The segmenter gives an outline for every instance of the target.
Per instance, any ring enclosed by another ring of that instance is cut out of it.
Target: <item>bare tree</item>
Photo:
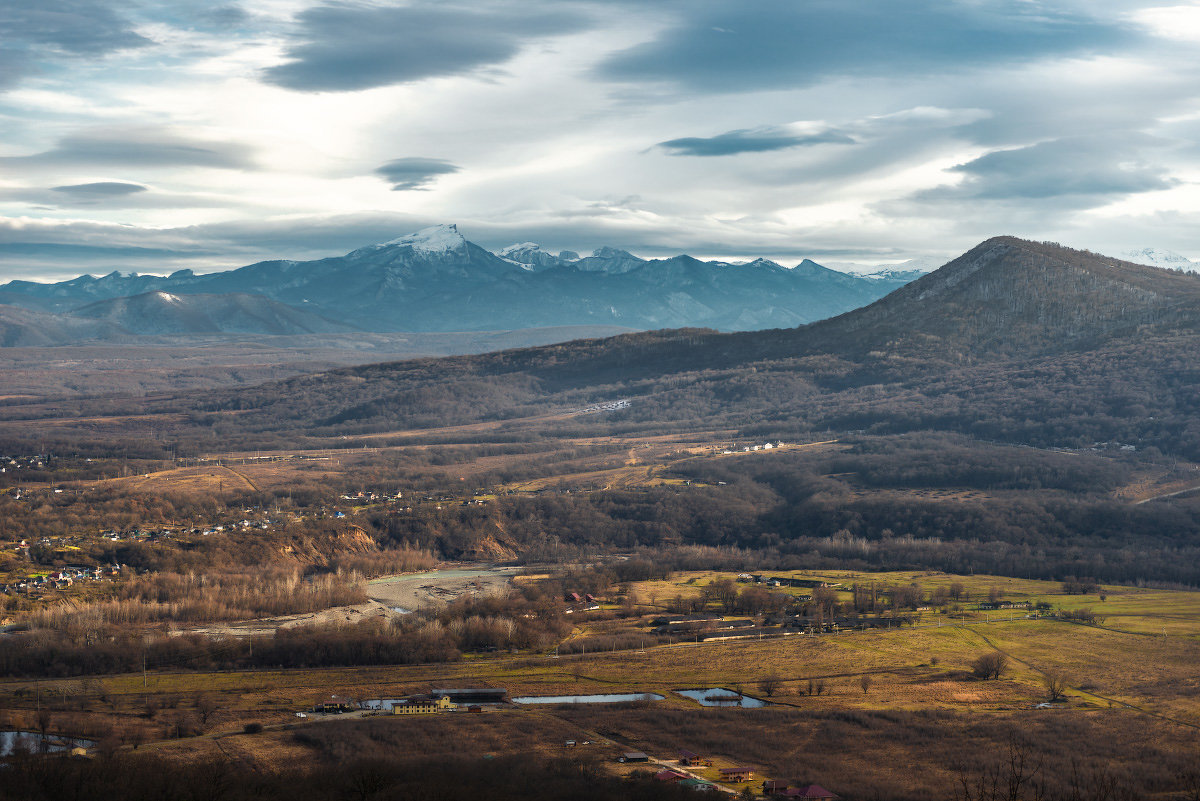
[[[211,695],[207,693],[203,693],[198,696],[195,701],[195,708],[202,724],[206,726],[210,717],[218,708],[217,700]]]
[[[956,801],[1041,801],[1045,796],[1045,787],[1042,777],[1042,764],[1032,759],[1027,745],[1014,737],[1010,739],[1007,760],[984,768],[972,776],[965,767],[960,770],[959,783],[955,793]]]
[[[1065,693],[1068,686],[1068,679],[1064,672],[1057,670],[1050,670],[1043,674],[1042,678],[1042,682],[1049,696],[1049,700],[1053,702],[1061,700],[1065,697]]]
[[[39,750],[45,751],[47,747],[46,739],[51,722],[51,712],[48,708],[44,707],[37,711],[36,717],[38,729],[40,735]]]
[[[758,684],[759,691],[768,697],[773,697],[781,688],[783,680],[777,673],[771,673],[761,679]]]
[[[981,679],[999,679],[1008,667],[1008,657],[999,650],[979,656],[972,664],[972,669],[975,676]]]
[[[873,683],[872,677],[868,674],[865,674],[860,677],[859,684],[864,694],[868,693]]]

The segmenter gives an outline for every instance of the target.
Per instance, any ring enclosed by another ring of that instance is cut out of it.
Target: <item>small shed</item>
[[[624,753],[619,759],[618,761],[624,763],[633,763],[648,762],[649,758],[648,755],[642,752],[633,751]]]

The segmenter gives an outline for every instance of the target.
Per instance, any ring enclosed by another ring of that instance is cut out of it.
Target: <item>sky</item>
[[[319,258],[394,238],[433,223],[455,223],[468,239],[491,249],[531,240],[552,251],[616,246],[646,257],[689,253],[699,257],[888,264],[916,257],[950,258],[991,236],[1007,234],[1111,253],[1151,246],[1200,257],[1200,3],[1168,4],[1130,0],[552,0],[365,2],[267,0],[206,6],[193,0],[0,0],[0,279],[56,280],[84,273],[210,271],[270,258]]]

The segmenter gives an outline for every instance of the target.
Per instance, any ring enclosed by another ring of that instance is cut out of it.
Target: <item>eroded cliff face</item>
[[[342,556],[367,554],[379,551],[378,543],[362,527],[351,524],[341,523],[324,531],[309,532],[295,536],[278,547],[277,552],[281,561],[290,561],[300,565],[328,566]]]

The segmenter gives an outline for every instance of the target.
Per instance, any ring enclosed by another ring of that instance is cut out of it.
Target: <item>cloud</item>
[[[119,50],[140,47],[150,44],[150,40],[136,33],[130,23],[113,10],[115,5],[107,0],[37,0],[37,2],[11,2],[0,4],[0,37],[10,44],[14,42],[47,47],[54,51],[80,56],[96,56]]]
[[[297,91],[354,91],[394,84],[409,83],[432,77],[469,74],[489,66],[501,64],[514,57],[528,40],[581,29],[589,23],[585,16],[561,9],[519,10],[499,4],[493,7],[440,5],[430,6],[379,7],[338,3],[321,5],[300,12],[296,42],[286,51],[287,61],[264,70],[265,82]]]
[[[0,158],[0,165],[11,167],[75,166],[80,165],[155,167],[189,166],[228,169],[245,169],[253,166],[250,148],[237,143],[202,139],[161,127],[95,129],[61,138],[53,149],[27,156]]]
[[[846,134],[832,130],[809,133],[795,133],[786,128],[766,127],[754,129],[740,129],[709,137],[686,137],[661,142],[657,145],[674,155],[685,156],[720,156],[781,150],[797,147],[831,143],[842,144],[852,144],[856,141]]]
[[[407,157],[390,161],[376,169],[375,173],[392,184],[393,191],[423,190],[435,181],[438,176],[460,172],[460,167],[444,160],[433,158]]]
[[[1026,201],[1065,198],[1085,199],[1094,202],[1117,196],[1166,189],[1177,184],[1165,168],[1146,160],[1145,152],[1162,147],[1165,143],[1140,134],[1064,138],[1013,149],[993,151],[969,162],[952,167],[952,171],[965,177],[957,186],[935,188],[921,193],[916,197],[927,200],[952,200],[969,199]]]
[[[196,14],[197,20],[205,24],[218,28],[232,28],[247,23],[252,16],[241,7],[234,4],[199,10]]]
[[[64,193],[75,197],[101,199],[111,197],[122,197],[130,194],[147,191],[147,187],[137,184],[118,182],[94,182],[91,183],[53,187],[52,191]]]
[[[810,0],[756,0],[752,3],[697,0],[679,7],[677,20],[653,39],[616,52],[602,61],[597,69],[601,78],[630,82],[663,81],[702,93],[747,91],[812,86],[831,76],[864,76],[893,77],[1008,63],[1025,63],[1034,59],[1107,52],[1136,39],[1138,34],[1116,20],[1108,24],[1077,14],[1049,10],[1040,3],[980,3],[963,0]]]

